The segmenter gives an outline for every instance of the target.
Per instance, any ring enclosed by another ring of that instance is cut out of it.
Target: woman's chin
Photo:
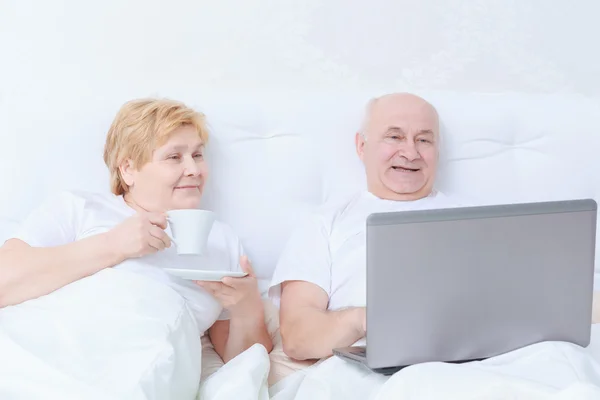
[[[199,208],[199,203],[176,203],[171,205],[170,210],[185,209],[195,209]]]
[[[197,198],[181,199],[174,199],[170,206],[170,209],[194,209],[199,208],[201,198],[198,196]]]
[[[199,208],[202,196],[202,192],[196,189],[195,191],[189,190],[183,190],[179,192],[175,192],[171,200],[172,209],[190,209]]]

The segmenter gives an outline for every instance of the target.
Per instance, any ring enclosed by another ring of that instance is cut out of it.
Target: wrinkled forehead
[[[391,128],[398,128],[407,134],[416,134],[427,131],[432,132],[436,137],[439,136],[439,119],[437,113],[434,108],[427,103],[403,105],[399,104],[390,103],[376,106],[372,111],[371,120],[371,130],[375,133],[383,134]]]

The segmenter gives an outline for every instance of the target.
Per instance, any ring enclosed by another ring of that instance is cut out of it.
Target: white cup
[[[205,253],[209,235],[216,218],[215,214],[211,211],[195,209],[180,209],[167,211],[167,220],[172,233],[172,242],[175,244],[178,254],[201,255]]]

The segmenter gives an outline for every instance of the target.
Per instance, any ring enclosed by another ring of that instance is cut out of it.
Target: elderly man
[[[368,104],[363,125],[355,138],[356,150],[365,167],[368,191],[358,194],[342,204],[314,215],[292,234],[276,267],[270,291],[274,301],[280,303],[280,329],[285,353],[290,357],[299,360],[316,359],[331,356],[333,348],[349,346],[366,335],[366,246],[365,237],[366,219],[371,213],[421,209],[442,208],[452,205],[449,198],[434,189],[439,153],[439,124],[437,111],[428,102],[412,94],[396,93],[376,98]]]

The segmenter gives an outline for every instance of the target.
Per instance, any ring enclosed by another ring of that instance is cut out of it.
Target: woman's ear
[[[125,184],[130,187],[133,186],[134,182],[135,173],[136,171],[132,159],[125,159],[119,167],[119,171],[122,179]]]

